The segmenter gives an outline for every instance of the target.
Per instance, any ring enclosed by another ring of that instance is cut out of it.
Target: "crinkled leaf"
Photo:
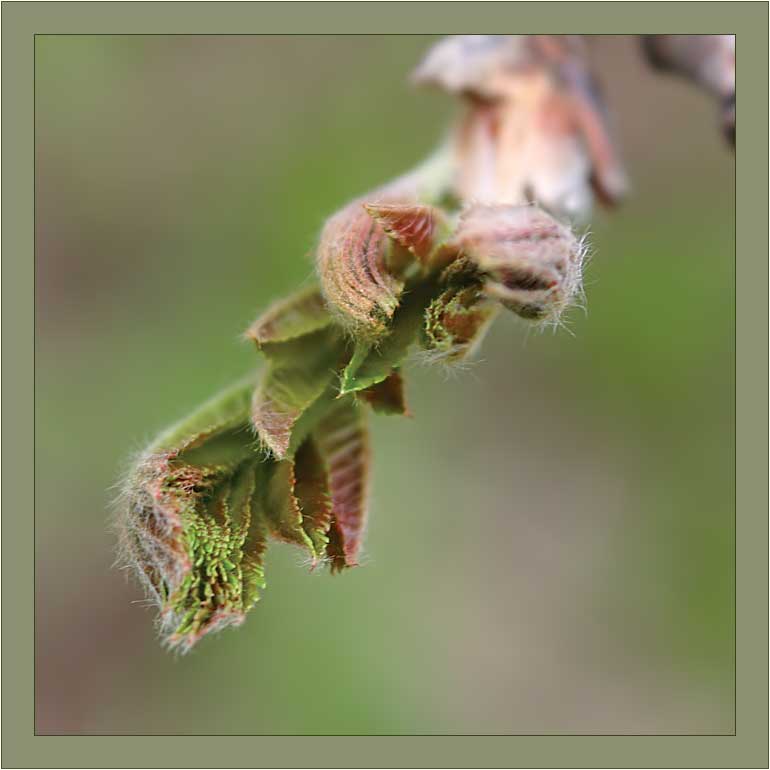
[[[327,552],[332,572],[356,565],[366,520],[370,457],[368,434],[365,417],[361,408],[352,397],[348,396],[337,400],[330,411],[319,424],[313,434],[328,473],[328,484],[333,510],[333,519],[329,533]]]
[[[264,562],[264,555],[267,545],[267,528],[262,501],[263,489],[271,463],[263,462],[243,463],[234,479],[231,488],[229,505],[234,526],[238,528],[238,541],[240,545],[240,562],[243,611],[248,611],[258,600],[265,587]]]
[[[314,563],[328,557],[334,570],[355,564],[364,522],[368,455],[363,413],[352,397],[335,398],[335,389],[328,385],[316,407],[316,412],[304,427],[305,437],[290,459],[275,461],[258,448],[249,426],[248,402],[243,392],[228,391],[218,404],[210,403],[174,431],[176,445],[144,454],[128,483],[122,539],[129,562],[135,567],[161,611],[160,628],[166,643],[185,652],[207,633],[240,623],[264,590],[264,556],[269,536],[296,544],[307,551]],[[250,382],[241,387],[248,393]]]
[[[261,509],[254,506],[254,492],[262,464],[257,455],[252,455],[252,459],[245,462],[234,472],[223,472],[221,478],[205,491],[188,490],[180,496],[183,530],[182,538],[188,559],[188,567],[183,577],[166,596],[162,608],[169,644],[187,650],[204,635],[227,626],[240,624],[246,612],[258,599],[264,584],[263,558],[264,540]]]
[[[121,537],[125,558],[137,571],[151,597],[161,609],[160,628],[166,643],[184,651],[209,632],[242,622],[245,612],[255,603],[264,584],[262,562],[266,540],[260,490],[272,463],[259,451],[249,426],[249,393],[253,383],[245,382],[204,405],[197,413],[165,434],[140,459],[125,487]]]
[[[497,305],[486,297],[476,285],[461,287],[453,287],[446,290],[430,304],[425,313],[423,345],[439,360],[450,362],[457,361],[467,356],[478,344],[486,332],[498,309]]]
[[[257,319],[246,332],[246,337],[253,340],[259,348],[294,339],[319,330],[333,323],[319,288],[314,286],[308,289],[297,292],[288,298],[274,304]]]

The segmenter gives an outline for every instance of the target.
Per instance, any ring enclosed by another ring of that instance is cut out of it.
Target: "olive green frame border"
[[[768,767],[768,400],[768,5],[763,2],[498,2],[414,3],[90,2],[2,2],[3,212],[2,315],[5,406],[1,438],[7,450],[3,469],[2,617],[5,631],[2,641],[2,767],[488,767]],[[512,32],[591,33],[736,33],[740,88],[737,156],[737,371],[736,658],[736,735],[730,736],[378,736],[367,737],[203,736],[33,736],[33,691],[33,469],[34,370],[33,175],[33,43],[35,34],[76,33],[242,34],[279,33],[478,33],[504,30]]]

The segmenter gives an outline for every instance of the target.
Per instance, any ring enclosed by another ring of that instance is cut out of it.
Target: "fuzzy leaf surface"
[[[286,457],[290,449],[293,429],[300,417],[326,390],[335,378],[340,359],[344,349],[344,343],[340,333],[335,327],[329,327],[283,343],[263,346],[270,363],[255,393],[252,411],[252,422],[260,438],[279,460]]]
[[[273,304],[250,326],[246,333],[246,337],[253,340],[259,349],[268,344],[285,342],[315,332],[332,324],[332,318],[328,311],[322,294],[319,288],[315,286],[295,293],[286,299]]]
[[[222,393],[164,435],[141,456],[124,489],[121,540],[125,560],[134,567],[161,612],[160,629],[165,642],[185,652],[209,632],[242,622],[245,613],[257,600],[264,585],[263,558],[266,532],[260,490],[273,463],[259,451],[249,425],[250,380]]]
[[[423,282],[404,294],[401,305],[395,314],[387,335],[376,344],[362,341],[357,342],[352,356],[343,373],[340,393],[345,394],[363,390],[383,381],[397,368],[403,363],[412,344],[416,341],[423,322],[423,314],[435,290],[432,284]]]
[[[357,565],[359,551],[366,521],[370,470],[369,436],[362,408],[351,396],[336,400],[332,409],[319,424],[313,434],[321,457],[328,472],[328,487],[332,505],[333,518],[329,532],[327,554],[333,572]]]

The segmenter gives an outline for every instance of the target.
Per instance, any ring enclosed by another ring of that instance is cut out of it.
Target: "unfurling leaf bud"
[[[723,131],[731,145],[735,146],[735,35],[642,35],[642,41],[644,50],[651,65],[657,69],[681,75],[689,79],[716,97],[721,103]]]
[[[363,411],[354,396],[328,400],[305,426],[291,455],[281,459],[260,451],[249,425],[249,403],[254,384],[251,379],[221,394],[156,441],[140,458],[125,482],[118,525],[122,560],[141,579],[149,597],[160,609],[158,624],[164,643],[182,653],[189,651],[203,636],[227,627],[240,625],[265,588],[264,557],[270,538],[299,546],[309,556],[312,566],[325,562],[334,573],[357,564],[366,517],[369,470],[368,438]],[[383,403],[386,412],[398,404]],[[390,402],[401,392],[393,391]]]
[[[460,254],[473,263],[481,274],[484,292],[523,318],[535,321],[555,321],[580,291],[582,270],[585,251],[583,246],[568,228],[543,211],[531,206],[476,205],[463,212],[454,240]]]
[[[443,152],[438,154],[410,173],[348,205],[330,219],[322,231],[316,254],[316,265],[324,297],[339,323],[359,339],[375,340],[386,334],[401,297],[406,282],[416,266],[426,269],[448,235],[451,227],[447,216],[442,210],[424,201],[439,198],[447,191],[448,162]]]
[[[319,283],[270,306],[246,331],[264,362],[259,374],[221,394],[157,440],[137,461],[125,480],[119,525],[122,553],[160,609],[160,632],[166,644],[185,652],[211,631],[240,624],[265,587],[264,556],[271,539],[298,545],[313,566],[325,562],[333,573],[357,566],[366,522],[370,475],[368,413],[408,415],[401,372],[412,350],[420,345],[423,359],[454,365],[475,350],[502,305],[531,322],[554,323],[580,292],[585,247],[560,220],[585,216],[594,196],[606,203],[616,202],[625,189],[625,176],[610,138],[606,113],[587,65],[582,36],[520,35],[473,35],[448,38],[433,48],[415,74],[416,81],[434,84],[465,99],[466,114],[446,143],[417,169],[348,204],[326,222],[316,251]],[[734,117],[734,37],[651,36],[646,46],[657,64],[695,79],[721,98]]]

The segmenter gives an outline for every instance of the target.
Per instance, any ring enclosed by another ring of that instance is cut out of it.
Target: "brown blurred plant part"
[[[657,69],[680,75],[689,79],[720,100],[722,128],[731,145],[735,146],[735,35],[643,35],[642,40],[643,48],[650,64]]]

